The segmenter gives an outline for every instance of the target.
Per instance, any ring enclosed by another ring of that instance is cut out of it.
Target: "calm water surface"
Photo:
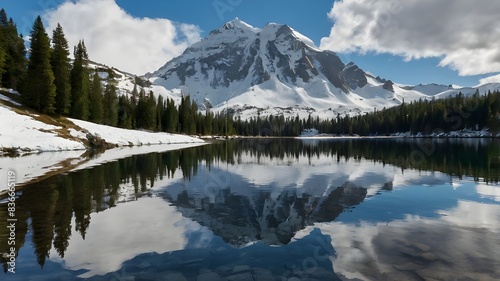
[[[499,280],[500,273],[500,142],[484,140],[302,140],[265,139],[261,140],[236,140],[165,153],[134,156],[92,168],[53,177],[25,188],[17,197],[16,251],[16,273],[1,273],[0,280],[323,280]],[[8,252],[7,208],[4,199],[0,205],[0,253]],[[8,265],[2,260],[5,271]]]

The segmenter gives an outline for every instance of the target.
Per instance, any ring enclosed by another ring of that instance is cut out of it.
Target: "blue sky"
[[[457,24],[446,17],[438,21],[434,19],[427,20],[420,16],[423,23],[405,26],[405,22],[411,22],[412,11],[428,9],[429,13],[433,11],[439,12],[440,7],[434,5],[416,4],[415,0],[400,2],[393,0],[372,1],[361,0],[362,7],[355,5],[361,1],[345,0],[332,10],[334,1],[330,0],[313,1],[295,0],[202,0],[185,1],[175,0],[170,1],[156,0],[141,1],[119,0],[115,3],[111,0],[80,0],[75,2],[85,2],[94,8],[96,1],[113,2],[127,13],[121,16],[132,22],[144,18],[155,18],[169,19],[178,29],[181,24],[197,28],[196,32],[183,33],[178,31],[172,39],[171,51],[162,56],[158,55],[156,60],[171,58],[176,55],[189,44],[236,17],[256,27],[261,27],[270,22],[285,23],[313,40],[317,45],[337,52],[345,63],[353,61],[363,69],[381,77],[405,84],[433,83],[472,86],[479,83],[479,79],[497,74],[500,68],[485,67],[488,61],[470,68],[467,60],[463,59],[463,54],[475,54],[478,50],[458,50],[460,45],[472,45],[465,39],[454,41],[436,43],[436,40],[453,40],[439,34],[447,32],[446,25]],[[84,15],[82,7],[76,9],[72,19],[71,9],[63,10],[60,6],[68,1],[60,0],[24,0],[22,5],[13,0],[0,0],[0,5],[16,22],[21,33],[27,34],[36,15],[42,14],[48,28],[54,25],[53,20],[61,21],[69,38],[80,36],[87,41],[101,35],[68,28],[72,21],[81,22]],[[116,54],[107,54],[105,46],[101,41],[89,47],[90,57],[106,58]],[[376,36],[359,37],[359,31],[373,23],[378,24],[382,32]],[[97,18],[92,20],[86,19],[90,25],[100,23],[105,26],[116,25],[116,22],[105,22],[105,17]],[[367,9],[374,11],[380,9],[381,18],[375,18],[365,13]],[[452,4],[462,2],[464,11],[471,11],[465,0],[453,0]],[[414,37],[405,38],[404,34],[415,34],[416,43],[409,44]],[[116,11],[111,4],[102,9],[110,9],[109,14]],[[500,12],[496,5],[484,9]],[[489,32],[483,26],[476,27],[483,32]],[[401,6],[394,8],[390,2],[396,2]],[[421,32],[428,29],[433,31],[429,35]],[[492,49],[493,53],[500,57],[498,49]],[[475,26],[466,32],[476,33]],[[194,38],[180,43],[186,36]],[[478,10],[470,13],[480,13],[484,16],[484,11]],[[445,66],[438,66],[444,60],[448,61]],[[490,35],[490,40],[494,40],[497,34]],[[478,61],[476,57],[471,56],[470,61]],[[494,1],[478,0],[488,4]],[[129,54],[123,54],[124,58],[134,56]],[[371,6],[372,2],[379,2],[377,6]],[[118,38],[124,34],[113,34]],[[137,31],[138,35],[147,31]],[[152,62],[149,67],[157,67]],[[128,67],[127,71],[133,71],[132,67]],[[457,45],[456,49],[447,46]],[[148,71],[155,71],[145,66]],[[152,50],[151,55],[157,54]],[[492,24],[491,31],[495,30]],[[114,36],[107,34],[108,38]],[[99,45],[104,46],[99,50]]]

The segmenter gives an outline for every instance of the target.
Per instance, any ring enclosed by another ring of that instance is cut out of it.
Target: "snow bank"
[[[164,144],[195,143],[203,143],[203,140],[183,135],[164,133],[158,133],[134,130],[130,130],[97,124],[80,120],[68,118],[70,121],[94,135],[98,136],[106,141],[106,142],[120,146],[141,145]],[[75,137],[81,137],[80,133],[73,131],[70,133]]]
[[[31,116],[16,113],[10,108],[1,104],[0,105],[0,149],[5,148],[16,148],[21,151],[30,152],[52,151],[73,150],[80,150],[85,149],[84,143],[59,137],[53,130],[61,129],[63,128],[43,123],[36,120]]]
[[[0,103],[0,139],[0,149],[7,150],[12,149],[16,150],[20,153],[32,153],[54,151],[84,150],[87,133],[99,136],[107,142],[119,146],[123,146],[155,144],[204,143],[200,139],[187,136],[163,133],[157,133],[122,129],[74,119],[68,119],[82,129],[69,128],[71,124],[59,124],[54,121],[54,125],[49,124],[36,120],[38,116],[33,114],[22,114],[18,113],[12,108]],[[64,135],[63,131],[67,131],[71,137]]]

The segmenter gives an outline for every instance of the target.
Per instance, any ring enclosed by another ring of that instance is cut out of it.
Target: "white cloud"
[[[490,83],[500,83],[500,74],[498,74],[496,75],[487,77],[479,80],[479,85],[484,85]]]
[[[179,55],[191,44],[200,40],[200,30],[197,26],[188,24],[178,24],[166,19],[138,18],[132,16],[118,6],[114,0],[81,0],[67,2],[48,12],[43,18],[48,22],[47,29],[49,33],[54,29],[58,22],[62,25],[66,36],[71,46],[76,45],[80,39],[84,39],[86,44],[90,59],[115,67],[119,69],[137,74],[142,74],[156,70],[174,57]]]
[[[330,35],[321,39],[321,48],[328,49],[339,52],[365,52],[372,51],[380,53],[389,53],[404,56],[407,60],[429,57],[437,57],[441,58],[440,66],[447,66],[458,71],[460,75],[472,75],[496,72],[500,72],[500,49],[498,45],[500,38],[500,30],[497,26],[498,16],[500,12],[500,1],[482,0],[471,1],[467,0],[381,0],[377,1],[367,0],[342,0],[334,3],[333,7],[328,15],[334,22]]]

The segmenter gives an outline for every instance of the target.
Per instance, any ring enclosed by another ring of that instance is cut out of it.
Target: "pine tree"
[[[44,27],[40,15],[35,20],[31,34],[30,55],[28,64],[27,77],[28,77],[24,83],[23,100],[26,105],[47,114],[55,114],[54,102],[55,103],[56,88],[54,84],[54,77],[50,63],[50,41]]]
[[[194,102],[192,103],[189,95],[186,96],[181,99],[181,103],[179,107],[179,121],[181,128],[181,132],[187,134],[195,134],[196,132],[196,112],[197,110],[196,105]]]
[[[108,83],[105,90],[104,99],[104,103],[103,101],[104,106],[103,123],[106,125],[113,126],[117,126],[118,122],[118,113],[117,102],[116,87],[113,83]]]
[[[214,118],[213,113],[209,110],[207,110],[207,111],[204,118],[204,123],[205,133],[206,135],[210,135],[212,134],[213,118]]]
[[[156,99],[152,91],[150,91],[149,96],[147,102],[146,124],[146,128],[150,130],[156,130],[157,124],[157,112],[156,114],[157,108]]]
[[[92,82],[89,95],[90,99],[90,121],[96,123],[102,123],[103,119],[103,90],[98,70],[96,69],[92,79]]]
[[[6,50],[6,38],[7,40],[6,29],[4,25],[2,19],[5,15],[6,18],[6,14],[4,9],[3,8],[0,12],[0,86],[2,86],[2,77],[5,72],[5,68]]]
[[[80,41],[74,50],[74,60],[72,68],[70,73],[71,91],[71,116],[75,118],[84,120],[88,120],[89,116],[89,97],[88,99],[90,85],[90,81],[88,69],[88,56],[84,42]]]
[[[122,128],[131,129],[132,127],[132,121],[133,113],[130,99],[127,96],[123,95],[119,97],[118,102],[118,126]]]
[[[163,97],[160,95],[159,95],[157,103],[156,114],[156,130],[158,131],[162,131],[163,129],[162,118],[164,114],[165,107]]]
[[[146,118],[147,120],[146,113],[147,109],[147,105],[144,88],[143,90],[142,88],[139,93],[137,105],[135,111],[136,128],[146,128],[147,123]]]
[[[69,114],[70,106],[70,96],[71,92],[70,87],[70,65],[68,41],[66,39],[61,25],[59,23],[53,32],[52,43],[53,44],[51,56],[51,64],[55,79],[56,93],[55,101],[56,113],[60,115],[64,114],[65,115]]]
[[[7,19],[7,15],[4,9],[0,9],[0,34],[3,38],[0,41],[0,47],[3,51],[0,50],[0,57],[2,52],[4,57],[3,68],[0,66],[0,80],[3,86],[8,88],[17,89],[22,77],[25,73],[27,64],[26,53],[26,49],[22,35],[18,35],[17,28],[12,18]]]
[[[138,84],[134,83],[134,87],[132,93],[131,91],[130,106],[131,122],[131,126],[132,128],[136,128],[136,108],[138,100],[138,94],[137,85]]]
[[[5,42],[5,37],[4,33],[2,29],[0,29],[0,86],[2,86],[2,77],[5,72],[5,63],[6,53],[5,48],[3,42]]]
[[[174,133],[178,132],[179,122],[179,114],[174,102],[171,98],[167,100],[166,110],[164,111],[164,115],[163,119],[166,120],[162,123],[165,124],[163,130],[170,133]]]

